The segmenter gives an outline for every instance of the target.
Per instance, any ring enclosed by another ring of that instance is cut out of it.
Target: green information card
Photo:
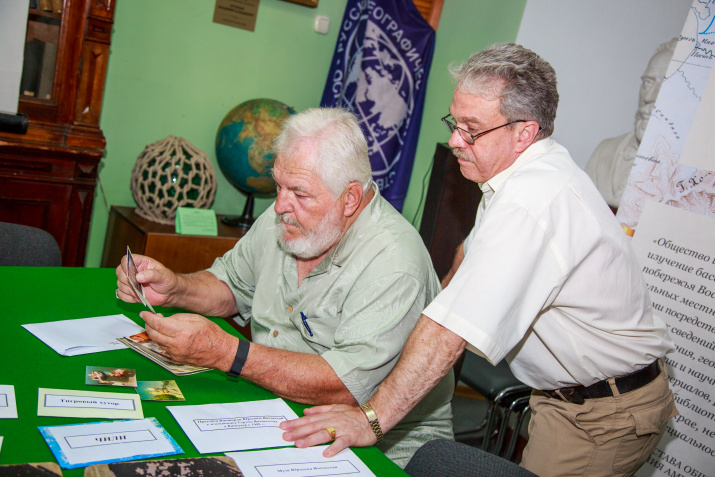
[[[178,207],[175,223],[175,230],[177,234],[189,235],[218,236],[217,225],[217,219],[214,211],[209,209],[199,209],[187,207]]]

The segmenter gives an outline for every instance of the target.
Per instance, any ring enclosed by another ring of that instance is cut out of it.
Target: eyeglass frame
[[[468,131],[464,129],[459,127],[454,123],[450,122],[447,118],[453,115],[449,114],[440,119],[450,133],[453,134],[455,130],[461,131],[459,134],[462,139],[467,143],[471,145],[475,143],[476,139],[489,133],[501,128],[520,122],[526,122],[530,120],[518,120],[512,121],[502,125],[476,134],[472,134]],[[470,139],[466,139],[462,132],[467,134]]]

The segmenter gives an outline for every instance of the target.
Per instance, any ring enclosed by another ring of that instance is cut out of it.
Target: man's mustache
[[[460,159],[470,161],[469,157],[467,153],[460,149],[452,149],[452,154],[458,158]]]
[[[298,221],[288,216],[288,213],[284,213],[279,215],[279,217],[282,223],[298,227],[302,230],[302,227]]]

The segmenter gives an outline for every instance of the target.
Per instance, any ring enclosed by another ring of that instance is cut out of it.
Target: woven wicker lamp
[[[216,186],[216,172],[206,153],[197,148],[184,138],[173,136],[169,136],[164,139],[148,145],[137,159],[131,174],[131,192],[137,204],[136,213],[142,217],[155,222],[170,225],[174,223],[178,207],[209,208],[215,198]]]

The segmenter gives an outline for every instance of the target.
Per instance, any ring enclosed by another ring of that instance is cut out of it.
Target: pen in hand
[[[313,334],[308,324],[306,315],[301,311],[300,313],[303,324],[306,329],[311,337],[313,336]]]

